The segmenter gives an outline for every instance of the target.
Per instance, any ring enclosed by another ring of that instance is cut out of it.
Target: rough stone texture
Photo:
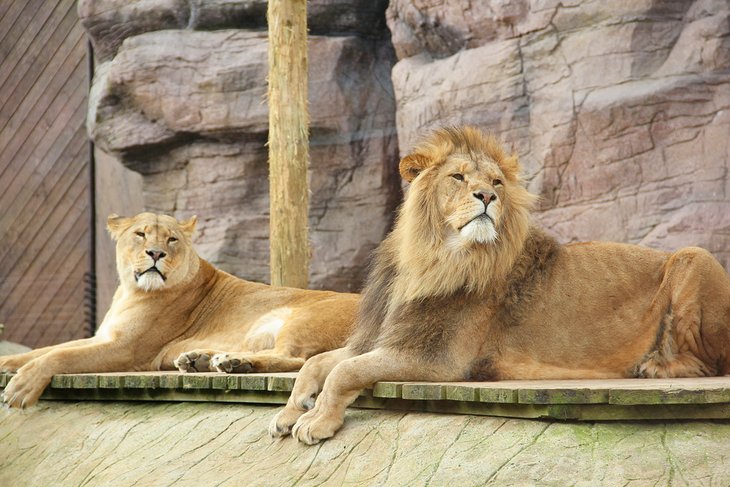
[[[730,445],[730,424],[724,422],[622,423],[571,423],[385,411],[348,410],[346,424],[335,438],[309,448],[290,439],[270,440],[266,428],[277,408],[234,405],[178,403],[158,404],[43,402],[28,412],[0,410],[0,435],[3,447],[0,463],[0,485],[177,485],[181,486],[216,485],[356,485],[360,486],[401,485],[554,485],[566,486],[623,485],[725,485],[730,477],[727,452]]]
[[[730,5],[723,0],[610,2],[599,1],[513,0],[490,2],[423,0],[392,0],[386,15],[399,61],[393,69],[400,151],[406,153],[425,129],[445,124],[472,123],[497,133],[519,153],[528,172],[530,188],[543,196],[538,219],[563,241],[600,239],[633,242],[669,250],[686,245],[700,245],[710,250],[730,269],[730,109]]]
[[[100,55],[89,104],[88,128],[97,147],[143,175],[145,207],[184,217],[199,214],[199,233],[196,243],[201,254],[225,270],[248,279],[268,282],[268,191],[266,142],[269,117],[266,104],[267,46],[264,17],[266,1],[121,2],[110,0],[80,2],[79,11]],[[310,59],[311,169],[310,237],[312,244],[310,287],[344,290],[359,290],[369,254],[386,233],[401,194],[397,171],[398,150],[395,129],[395,105],[389,73],[395,60],[384,20],[385,2],[359,1],[338,2],[321,0],[309,4],[311,30],[335,34],[310,36]]]

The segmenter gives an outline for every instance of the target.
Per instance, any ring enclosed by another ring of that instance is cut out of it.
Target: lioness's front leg
[[[203,372],[216,371],[216,368],[211,365],[211,358],[217,354],[223,353],[218,351],[207,349],[198,349],[181,353],[173,362],[174,366],[181,372]]]
[[[50,382],[53,375],[65,373],[108,372],[129,369],[133,360],[131,349],[128,343],[101,342],[73,347],[65,347],[54,349],[32,360],[20,368],[7,385],[2,395],[2,401],[6,403],[11,407],[20,408],[33,406],[38,400],[44,389]]]
[[[358,397],[362,389],[372,387],[377,381],[388,380],[415,381],[456,380],[463,377],[463,372],[456,367],[449,367],[440,363],[425,363],[412,356],[388,349],[380,348],[367,353],[345,360],[336,366],[326,378],[322,391],[316,400],[315,407],[300,417],[293,428],[292,435],[300,441],[311,445],[330,437],[343,425],[345,409]]]
[[[29,362],[53,350],[93,343],[97,340],[93,338],[84,338],[56,345],[44,347],[27,352],[0,357],[0,372],[9,372],[13,373]]]
[[[292,427],[302,414],[314,407],[317,395],[321,390],[327,376],[337,364],[353,356],[353,352],[349,348],[345,347],[316,355],[307,360],[298,375],[291,394],[285,407],[273,419],[269,427],[269,432],[273,438],[288,435]]]

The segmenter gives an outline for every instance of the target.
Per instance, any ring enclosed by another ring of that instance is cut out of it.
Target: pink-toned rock
[[[235,30],[212,31],[162,30],[126,38],[113,59],[98,66],[90,101],[89,130],[98,147],[115,155],[128,167],[142,173],[146,208],[185,217],[196,213],[200,218],[197,245],[202,255],[229,272],[253,280],[268,281],[268,170],[265,143],[269,126],[266,102],[267,46],[266,33]],[[400,196],[394,101],[389,78],[393,52],[379,41],[349,36],[311,36],[309,94],[311,120],[310,233],[312,248],[310,283],[312,287],[356,291],[364,278],[367,259],[387,231]]]
[[[388,20],[399,61],[393,69],[400,148],[405,153],[424,130],[444,124],[472,123],[494,131],[519,153],[526,168],[531,189],[543,195],[537,218],[564,241],[603,239],[640,243],[669,250],[686,245],[699,245],[709,249],[730,269],[730,73],[730,7],[726,2],[711,0],[688,2],[555,2],[529,1],[479,2],[457,1],[444,8],[435,0],[412,2],[396,0],[389,5]]]

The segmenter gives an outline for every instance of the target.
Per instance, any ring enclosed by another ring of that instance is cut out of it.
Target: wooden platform
[[[730,419],[730,377],[693,379],[635,379],[578,381],[520,381],[441,383],[380,382],[373,389],[364,391],[355,403],[354,407],[526,418],[548,418],[564,420]],[[41,399],[51,400],[177,401],[208,402],[229,402],[255,404],[285,404],[297,373],[261,374],[245,374],[199,373],[187,374],[152,372],[133,373],[85,374],[55,376]],[[11,375],[0,375],[0,387],[4,387]]]

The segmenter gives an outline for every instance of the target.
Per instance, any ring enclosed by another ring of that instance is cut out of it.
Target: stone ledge
[[[364,390],[353,406],[364,408],[405,410],[525,418],[549,418],[565,420],[711,419],[730,419],[730,377],[692,379],[642,379],[480,382],[438,383],[410,382],[380,382],[371,390]],[[54,400],[168,401],[214,402],[230,402],[256,404],[285,404],[294,383],[297,373],[248,374],[149,372],[129,373],[55,375],[41,399]],[[4,387],[11,375],[0,375],[0,387]]]

